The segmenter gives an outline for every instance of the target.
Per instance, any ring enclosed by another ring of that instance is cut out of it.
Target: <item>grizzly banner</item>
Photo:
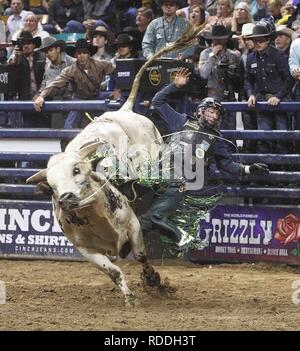
[[[300,264],[300,208],[261,206],[216,206],[205,218],[200,221],[199,233],[200,241],[199,248],[190,252],[190,259],[198,261],[240,262],[267,261]]]

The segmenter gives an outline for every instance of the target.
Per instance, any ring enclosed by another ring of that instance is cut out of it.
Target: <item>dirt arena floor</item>
[[[300,279],[300,268],[290,267],[285,265],[257,264],[240,264],[196,265],[179,260],[152,261],[163,277],[167,277],[178,289],[174,296],[168,298],[159,296],[154,292],[144,290],[140,280],[140,266],[132,261],[124,261],[120,263],[127,278],[129,286],[139,299],[141,305],[129,308],[124,306],[121,294],[113,285],[109,278],[99,271],[91,263],[79,262],[26,261],[0,260],[0,280],[6,281],[7,295],[7,303],[0,305],[0,330],[107,330],[111,331],[146,330],[160,331],[179,330],[184,331],[207,330],[292,330],[299,329],[300,321],[300,305],[292,304],[292,282]]]

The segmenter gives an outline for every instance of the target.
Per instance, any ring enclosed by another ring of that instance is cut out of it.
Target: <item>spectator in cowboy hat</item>
[[[62,40],[58,40],[55,38],[51,36],[47,37],[45,37],[42,41],[41,46],[36,50],[38,51],[42,51],[46,52],[50,49],[54,47],[58,47],[62,49],[60,50],[64,50],[66,45],[64,41]]]
[[[20,33],[20,37],[15,41],[13,41],[14,49],[13,53],[9,60],[9,64],[16,66],[19,72],[18,87],[18,95],[20,100],[31,100],[37,93],[43,79],[45,63],[45,55],[41,52],[35,51],[36,48],[40,47],[41,43],[41,37],[33,37],[31,32],[24,31]],[[48,125],[46,119],[40,120],[35,113],[29,112],[31,113],[23,113],[23,126],[28,128],[37,127],[47,127]]]
[[[253,52],[254,48],[254,44],[252,38],[249,38],[252,34],[255,23],[247,23],[243,25],[241,35],[238,37],[239,41],[239,50],[242,52],[241,59],[243,66],[243,71],[247,70],[246,69],[246,64],[248,56]],[[255,110],[251,110],[241,112],[244,130],[257,130],[257,115]],[[257,144],[257,140],[243,140],[243,152],[248,153],[256,153]],[[239,101],[247,101],[248,97],[244,88],[244,83],[242,83],[241,88],[239,94]]]
[[[81,38],[76,41],[75,45],[66,46],[66,51],[69,55],[78,59],[77,57],[80,53],[84,53],[89,54],[89,58],[94,55],[97,51],[97,48],[90,44],[88,42],[86,39]]]
[[[47,58],[43,80],[40,87],[38,94],[53,81],[62,71],[66,67],[70,66],[74,62],[74,58],[66,54],[65,49],[66,43],[62,40],[58,40],[55,38],[50,36],[43,39],[40,48],[37,50],[45,53]],[[52,96],[52,100],[70,100],[72,96],[72,88],[70,84],[68,84],[68,87],[57,91],[56,95]],[[51,113],[51,127],[56,128],[62,128],[64,124],[63,123],[66,114],[62,113]]]
[[[43,54],[34,50],[41,46],[41,38],[32,36],[31,32],[26,31],[22,31],[19,38],[17,40],[13,40],[12,42],[14,49],[13,53],[9,60],[9,64],[18,65],[21,69],[22,74],[20,75],[19,86],[19,98],[23,100],[27,100],[32,98],[36,93],[41,83],[44,72],[45,62],[45,58]]]
[[[74,100],[91,100],[99,98],[100,89],[101,83],[105,75],[112,73],[115,67],[112,63],[104,60],[96,60],[90,57],[97,53],[97,48],[89,44],[86,39],[78,39],[74,46],[67,46],[66,51],[69,55],[75,57],[76,61],[72,64],[64,69],[51,84],[43,89],[40,94],[34,102],[35,111],[40,111],[44,102],[44,99],[56,95],[57,91],[65,87],[70,83],[72,87]],[[82,111],[71,111],[68,115],[65,124],[65,128],[75,128],[80,126],[80,122],[83,115]]]
[[[290,91],[290,78],[288,62],[288,58],[282,50],[276,48],[271,45],[271,28],[262,23],[258,23],[254,26],[252,34],[247,38],[252,38],[254,45],[254,51],[248,57],[246,65],[245,86],[248,98],[248,106],[251,108],[255,107],[257,101],[266,101],[269,106],[277,106],[280,102],[288,99]],[[288,119],[286,113],[280,111],[264,112],[257,111],[257,124],[259,130],[289,130]],[[274,151],[275,143],[273,146],[271,141],[262,141],[261,139],[257,152],[260,153],[290,153],[289,144],[283,141],[276,144],[276,148]]]
[[[138,57],[137,46],[137,41],[134,37],[130,35],[125,33],[120,33],[117,37],[113,45],[113,46],[116,50],[116,55],[114,59],[118,59],[123,58],[121,59],[128,58],[136,58]]]
[[[292,29],[288,28],[284,25],[279,25],[274,33],[275,37],[275,47],[284,50],[287,55],[288,57],[289,55],[290,47],[292,42],[297,36]]]
[[[242,53],[241,58],[242,58],[244,67],[246,67],[246,62],[248,54],[253,51],[254,47],[254,44],[252,38],[247,38],[252,35],[253,27],[256,25],[253,23],[247,23],[242,26],[242,31],[240,36],[236,36],[239,41],[239,49]]]
[[[109,52],[109,49],[112,44],[115,40],[115,38],[114,34],[105,27],[103,26],[99,26],[94,30],[93,30],[88,33],[88,39],[90,40],[91,44],[97,48],[98,48],[97,52],[92,56],[94,59],[103,60],[110,60],[112,57]]]
[[[115,65],[117,60],[122,59],[134,58],[138,58],[137,41],[134,37],[125,33],[120,33],[117,37],[112,47],[116,50],[116,55],[112,58],[111,62]],[[120,100],[122,97],[121,90],[116,88],[116,80],[117,78],[115,73],[110,76],[108,84],[108,88],[106,93],[102,94],[102,98],[109,98],[115,100]]]
[[[117,35],[122,34],[127,34],[131,36],[136,39],[137,43],[136,43],[138,51],[141,52],[142,52],[142,42],[144,33],[139,32],[139,31],[137,27],[127,26],[129,27],[125,27],[122,31],[117,33]]]
[[[199,71],[202,78],[207,80],[207,92],[209,97],[212,97],[221,101],[235,101],[235,92],[238,92],[240,88],[241,78],[242,74],[240,66],[240,59],[233,51],[227,48],[227,45],[230,35],[224,25],[216,25],[212,27],[212,31],[203,37],[212,45],[200,53]],[[221,129],[236,129],[236,123],[235,114],[227,112],[221,122]]]
[[[91,31],[89,31],[89,38],[92,45],[97,48],[97,52],[92,56],[93,59],[98,60],[106,60],[108,61],[112,59],[112,56],[109,50],[112,44],[115,40],[115,38],[114,34],[105,27],[103,26],[98,26],[95,30]],[[110,79],[110,75],[106,75],[102,82],[101,83],[101,91],[106,91],[108,90],[108,86]]]

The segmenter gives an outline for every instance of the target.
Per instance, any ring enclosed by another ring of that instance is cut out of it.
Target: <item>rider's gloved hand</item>
[[[267,165],[262,163],[254,163],[250,165],[243,165],[242,168],[242,174],[245,175],[265,175],[269,174],[269,169]]]

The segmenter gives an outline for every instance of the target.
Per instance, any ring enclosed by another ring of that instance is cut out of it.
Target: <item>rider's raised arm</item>
[[[171,94],[178,92],[189,81],[189,77],[191,73],[186,68],[181,68],[178,72],[175,77],[174,82],[164,87],[156,93],[152,101],[152,105],[155,110],[158,111],[161,117],[166,123],[170,132],[176,132],[182,130],[183,127],[187,120],[187,115],[179,113],[171,106],[168,103]]]
[[[173,82],[156,93],[152,101],[152,106],[159,114],[166,124],[168,128],[169,133],[173,133],[176,132],[181,131],[183,127],[187,120],[186,114],[182,114],[178,112],[172,107],[167,103],[167,101],[171,94],[179,90]]]

